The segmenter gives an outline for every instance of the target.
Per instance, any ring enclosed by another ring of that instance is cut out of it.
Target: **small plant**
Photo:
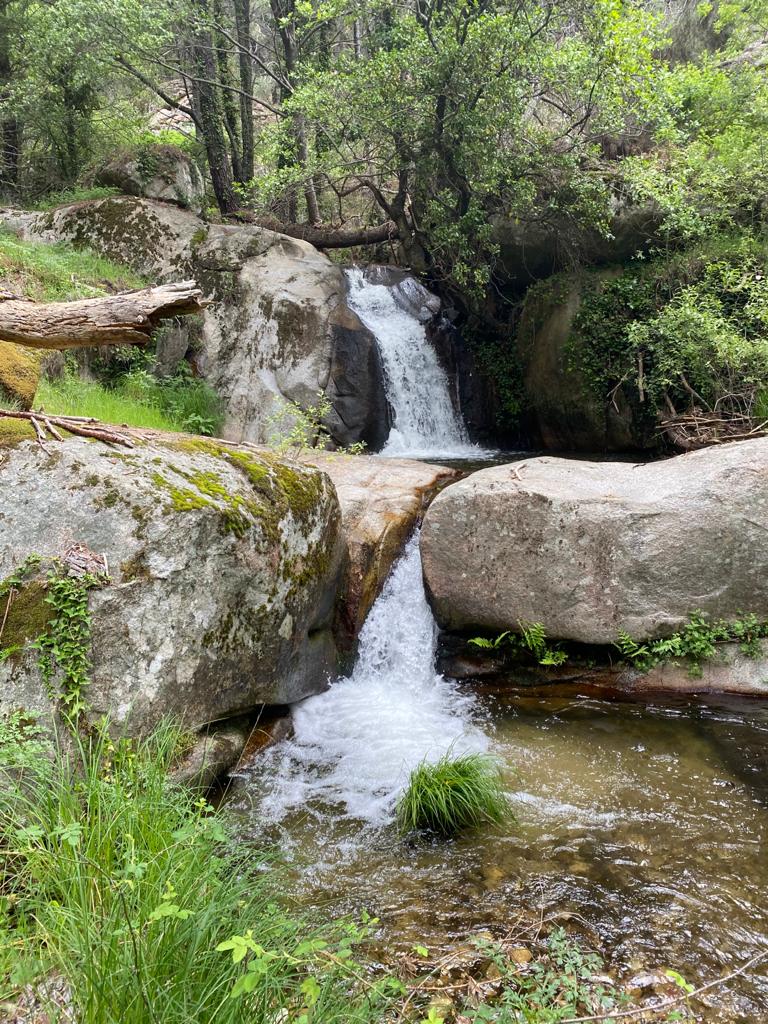
[[[496,759],[487,755],[471,754],[455,758],[448,753],[435,764],[422,763],[411,773],[407,787],[396,805],[396,819],[399,830],[404,834],[414,831],[431,832],[446,837],[486,824],[500,824],[513,819],[511,806],[504,790],[500,765]]]
[[[55,565],[48,574],[45,602],[51,606],[54,613],[44,634],[34,642],[40,654],[39,661],[40,670],[51,697],[60,699],[68,717],[75,721],[86,708],[84,696],[89,680],[89,654],[91,621],[88,603],[88,591],[104,584],[104,579],[89,573],[79,576],[70,576]],[[58,675],[61,681],[60,690],[54,690],[54,678]]]
[[[532,655],[539,664],[547,666],[563,665],[567,660],[568,654],[558,645],[552,645],[548,643],[545,629],[542,623],[527,623],[518,621],[519,634],[508,630],[491,639],[483,637],[471,638],[468,643],[485,650],[500,650],[505,648],[519,654]]]
[[[336,448],[325,422],[332,409],[332,404],[323,391],[319,391],[317,404],[302,408],[296,403],[282,400],[277,411],[267,420],[272,429],[269,440],[270,445],[283,455],[293,451],[325,451],[332,449],[339,453],[352,455],[361,454],[366,448],[365,442],[358,442],[343,448]]]
[[[710,621],[702,612],[698,611],[691,615],[689,622],[679,631],[668,637],[642,642],[638,642],[625,631],[620,631],[615,645],[621,653],[623,658],[641,671],[648,671],[657,665],[678,659],[684,659],[689,663],[691,676],[701,675],[701,663],[716,656],[718,645],[726,643],[738,643],[743,654],[753,658],[759,656],[761,649],[760,641],[768,636],[768,621],[761,621],[753,613],[731,622],[722,619]]]
[[[522,969],[509,955],[503,944],[488,939],[476,939],[474,943],[498,970],[501,988],[498,998],[463,1010],[474,1024],[487,1023],[528,1022],[539,1024],[555,1024],[585,1015],[610,1024],[612,1011],[620,1010],[627,1002],[626,997],[608,988],[598,976],[605,970],[602,960],[595,953],[586,953],[560,929],[555,929],[548,938],[543,956]]]

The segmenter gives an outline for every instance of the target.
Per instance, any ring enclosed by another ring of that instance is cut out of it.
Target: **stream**
[[[579,691],[512,689],[490,693],[448,681],[434,671],[436,627],[425,595],[416,533],[392,571],[361,632],[357,662],[350,676],[292,708],[293,735],[260,754],[236,779],[230,799],[246,839],[258,849],[275,842],[286,858],[289,897],[328,916],[366,911],[381,919],[382,944],[405,953],[417,944],[448,950],[477,930],[502,928],[532,914],[582,932],[623,978],[643,970],[672,967],[696,986],[726,974],[768,946],[768,704],[750,698],[606,700]],[[380,340],[396,422],[384,453],[478,458],[451,404],[447,385],[420,323],[398,309],[386,287],[365,284],[360,271],[350,278],[356,309]],[[393,823],[394,806],[414,767],[450,752],[491,751],[501,760],[518,821],[502,830],[487,829],[450,842],[411,842],[399,837]],[[764,961],[755,972],[711,993],[703,1021],[721,1024],[762,1024],[768,1020],[768,965]],[[426,380],[436,397],[430,403],[419,389]],[[407,330],[411,359],[396,334]]]

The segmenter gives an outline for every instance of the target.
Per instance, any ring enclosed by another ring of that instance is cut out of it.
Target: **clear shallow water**
[[[697,985],[725,974],[768,946],[768,705],[753,701],[689,701],[643,705],[584,696],[539,696],[523,691],[481,696],[438,677],[433,668],[435,628],[424,594],[416,537],[391,575],[362,632],[358,661],[352,676],[294,708],[294,736],[262,754],[240,778],[230,799],[246,839],[258,847],[277,842],[288,863],[289,896],[333,915],[366,909],[382,919],[386,945],[406,951],[416,943],[448,948],[479,928],[507,926],[522,913],[577,920],[621,972],[671,966]],[[393,807],[411,769],[423,759],[434,760],[448,750],[493,750],[507,767],[507,783],[518,817],[517,825],[501,832],[486,831],[447,843],[409,843],[399,838],[392,823]],[[731,1024],[768,1022],[768,960],[751,979],[739,979],[714,996],[703,1020]]]
[[[428,459],[480,459],[493,454],[470,442],[465,426],[452,401],[447,377],[429,340],[423,322],[398,303],[393,288],[368,282],[361,268],[354,268],[346,271],[349,286],[348,303],[377,339],[384,372],[386,396],[395,420],[381,455]]]
[[[263,760],[250,771],[234,801],[256,843],[278,839],[289,862],[294,894],[302,903],[336,913],[366,909],[382,918],[387,944],[405,950],[417,942],[434,946],[449,945],[475,929],[511,923],[518,912],[539,909],[545,916],[578,915],[621,971],[670,966],[697,984],[719,977],[768,946],[768,708],[751,702],[701,703],[643,706],[584,698],[552,699],[513,696],[489,702],[490,720],[485,723],[495,749],[509,767],[508,780],[519,821],[505,833],[486,832],[451,843],[406,844],[390,825],[350,814],[311,795],[306,806],[295,805],[266,825],[259,819],[273,786],[275,761]],[[759,1024],[768,1020],[768,967],[762,963],[753,979],[739,979],[714,996],[704,1021]]]

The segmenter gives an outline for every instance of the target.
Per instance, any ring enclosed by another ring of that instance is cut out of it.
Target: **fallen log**
[[[194,281],[186,281],[106,296],[68,302],[38,303],[0,293],[0,339],[39,349],[64,349],[83,346],[94,346],[146,344],[161,320],[201,312],[207,303]]]

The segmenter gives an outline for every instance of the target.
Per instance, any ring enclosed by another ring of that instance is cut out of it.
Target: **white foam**
[[[487,750],[490,740],[473,721],[474,701],[434,671],[435,626],[424,591],[417,535],[411,539],[369,615],[361,633],[358,660],[351,677],[336,681],[327,692],[310,698],[293,708],[294,737],[269,751],[260,773],[264,789],[260,811],[275,821],[298,809],[318,814],[317,807],[332,805],[354,817],[377,825],[390,820],[398,796],[413,769],[424,760],[434,762],[449,751],[458,754]]]
[[[394,289],[368,282],[361,268],[347,270],[349,286],[348,304],[376,337],[384,371],[386,396],[395,420],[381,455],[441,459],[489,459],[494,454],[470,442],[465,426],[451,399],[448,379],[428,338],[424,325],[419,318],[398,303]]]

